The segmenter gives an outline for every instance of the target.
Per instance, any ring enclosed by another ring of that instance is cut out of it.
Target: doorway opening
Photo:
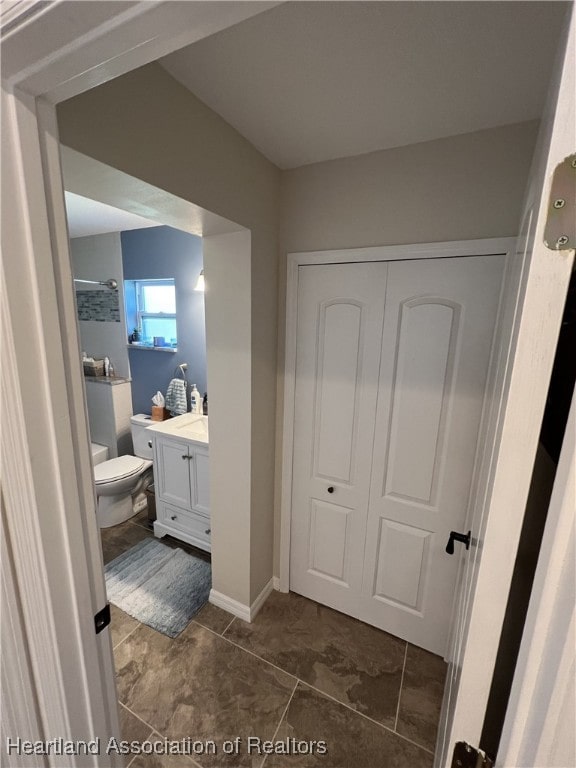
[[[250,234],[241,226],[114,169],[62,145],[61,152],[65,190],[137,218],[145,217],[147,226],[115,235],[103,234],[72,242],[73,277],[90,278],[110,272],[120,286],[116,322],[100,322],[80,321],[82,350],[108,356],[123,379],[114,378],[115,414],[104,417],[101,379],[87,380],[88,398],[88,414],[95,441],[109,450],[109,457],[130,453],[131,414],[151,414],[153,397],[158,390],[165,396],[170,380],[186,379],[186,414],[189,410],[193,384],[207,392],[207,379],[216,393],[215,403],[224,401],[224,406],[210,409],[210,467],[203,482],[203,495],[208,499],[208,485],[218,488],[210,502],[199,502],[187,512],[185,500],[180,502],[184,515],[197,514],[188,527],[168,525],[170,534],[188,545],[212,552],[213,579],[217,588],[222,582],[221,572],[226,570],[226,557],[219,552],[218,531],[230,528],[229,512],[242,493],[249,494],[248,476],[241,477],[231,497],[231,487],[221,479],[229,476],[230,457],[241,446],[244,455],[250,455],[249,434],[242,434],[230,419],[233,405],[220,394],[228,390],[229,371],[225,351],[236,344],[224,315],[233,312],[237,327],[249,326]],[[179,337],[176,348],[167,342],[145,345],[136,341],[127,319],[130,315],[130,296],[124,296],[123,279],[170,277],[175,269],[179,271],[176,282]],[[134,521],[128,527],[130,535],[116,537],[113,531],[102,534],[108,541],[108,556],[129,543],[141,540],[143,531],[134,528]],[[161,511],[169,522],[174,512],[164,505],[166,499],[154,499],[156,515]],[[207,294],[194,291],[201,272],[207,275]],[[145,509],[134,519],[150,529]],[[245,277],[231,286],[228,278],[235,273]],[[104,320],[99,304],[100,289],[94,319]],[[157,536],[167,533],[163,522],[159,521]],[[132,369],[140,379],[137,385],[129,380]],[[206,429],[206,465],[208,449],[208,433]],[[104,437],[95,440],[94,430]],[[188,436],[184,430],[175,438]],[[143,448],[152,453],[150,445]]]

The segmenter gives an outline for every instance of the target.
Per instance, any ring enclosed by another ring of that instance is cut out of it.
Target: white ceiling
[[[236,129],[276,165],[286,168],[410,144],[536,118],[541,114],[554,53],[566,4],[549,0],[545,2],[409,2],[287,2],[161,59],[168,71]]]
[[[69,232],[71,238],[150,227],[159,226],[158,223],[82,196],[66,191],[65,198]]]

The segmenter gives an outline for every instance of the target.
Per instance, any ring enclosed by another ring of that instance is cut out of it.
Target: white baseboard
[[[278,591],[283,593],[287,593],[290,591],[288,585],[285,586],[287,587],[283,587],[282,580],[280,577],[274,576],[273,579],[274,585],[274,589]]]
[[[250,607],[235,600],[218,591],[211,589],[209,598],[209,602],[215,605],[245,621],[250,622]]]
[[[264,604],[269,595],[271,594],[274,588],[273,583],[273,579],[271,579],[264,587],[260,593],[257,597],[253,602],[250,608],[250,622],[254,619]]]
[[[250,606],[242,603],[224,594],[213,589],[210,591],[209,602],[243,620],[249,623],[252,622],[268,597],[274,589],[274,580],[270,579],[257,597]]]

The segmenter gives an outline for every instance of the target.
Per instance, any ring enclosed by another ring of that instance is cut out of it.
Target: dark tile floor
[[[208,603],[175,640],[154,631],[112,605],[112,631],[123,739],[136,741],[190,738],[198,742],[215,741],[218,753],[155,756],[138,755],[127,761],[128,768],[217,768],[224,766],[245,768],[431,768],[446,668],[442,659],[372,627],[295,594],[273,593],[251,625]],[[144,538],[152,535],[143,514],[122,525],[102,531],[104,559],[106,563]],[[264,754],[255,742],[249,751],[249,737],[305,747],[310,742],[326,741],[327,752],[292,754]],[[237,754],[223,755],[222,743],[241,737],[241,748]],[[165,537],[167,545],[188,546]]]

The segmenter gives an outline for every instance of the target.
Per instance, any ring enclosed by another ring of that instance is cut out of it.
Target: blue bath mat
[[[209,563],[179,549],[174,549],[154,539],[145,539],[106,565],[105,574],[108,598],[112,603],[139,621],[168,636],[175,637],[186,627],[190,620],[208,600],[211,584],[211,567]]]

